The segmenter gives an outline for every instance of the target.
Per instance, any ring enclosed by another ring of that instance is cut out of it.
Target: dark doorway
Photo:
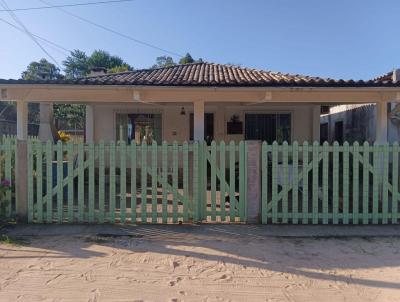
[[[335,122],[334,136],[334,140],[338,142],[339,144],[343,144],[344,140],[343,127],[343,121],[339,121]]]
[[[214,139],[214,114],[212,113],[205,113],[204,116],[204,139],[209,145]],[[193,140],[194,138],[194,114],[190,112],[190,138],[188,139]]]

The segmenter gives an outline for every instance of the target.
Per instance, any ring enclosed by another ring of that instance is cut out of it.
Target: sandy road
[[[17,244],[0,243],[0,301],[219,301],[400,301],[400,237],[370,238],[289,238],[269,237],[257,234],[241,233],[225,228],[215,231],[209,226],[210,231],[181,232],[169,228],[145,229],[128,236],[110,236],[106,234],[81,234],[43,235],[22,237],[28,241]]]

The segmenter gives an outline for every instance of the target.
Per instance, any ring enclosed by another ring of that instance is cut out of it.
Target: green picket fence
[[[59,142],[55,145],[51,142],[44,143],[29,141],[28,149],[28,221],[40,223],[162,223],[213,222],[224,221],[233,222],[245,220],[245,186],[244,169],[245,143],[218,144],[214,142],[208,147],[205,143],[161,144],[144,145],[128,144],[122,141],[96,144],[71,143],[65,144]]]
[[[10,189],[7,190],[4,196],[0,196],[0,220],[3,217],[10,219],[15,212],[16,199],[15,192],[15,162],[16,146],[15,142],[12,138],[7,136],[0,137],[0,182],[7,180],[10,184]]]
[[[399,220],[399,145],[369,145],[366,141],[362,146],[355,142],[351,147],[346,141],[341,147],[336,141],[332,146],[325,142],[322,146],[317,142],[311,145],[306,142],[301,145],[296,142],[289,146],[286,142],[281,145],[262,143],[262,222],[266,224],[272,223],[295,224],[397,224]]]

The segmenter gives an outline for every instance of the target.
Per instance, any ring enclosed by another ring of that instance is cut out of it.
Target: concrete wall
[[[377,110],[375,104],[366,104],[362,105],[358,104],[356,105],[343,105],[332,107],[329,114],[321,115],[320,121],[322,126],[322,124],[328,123],[329,142],[333,143],[335,136],[335,123],[342,121],[343,123],[343,138],[350,143],[357,142],[362,143],[367,140],[370,144],[374,142],[376,137],[376,120]],[[399,140],[400,136],[400,125],[396,121],[389,118],[388,121],[388,142],[392,143]],[[392,104],[388,105],[392,107]]]
[[[189,139],[190,130],[189,123],[190,113],[193,112],[193,107],[190,103],[186,105],[183,103],[172,105],[157,105],[114,103],[115,104],[93,104],[94,124],[94,141],[97,142],[102,139],[108,141],[116,139],[116,113],[162,113],[162,139],[170,142],[174,141],[181,142]],[[205,105],[205,112],[214,113],[214,136],[217,141],[223,140],[228,141],[232,140],[237,141],[244,139],[244,133],[240,135],[227,135],[226,123],[235,114],[239,116],[239,120],[243,122],[243,133],[245,128],[244,119],[245,113],[291,113],[292,119],[292,139],[301,142],[305,140],[313,141],[313,114],[315,105],[298,104],[294,105],[281,105],[269,104],[257,106],[240,106],[234,103],[214,103]],[[180,115],[181,107],[185,107],[186,115]]]

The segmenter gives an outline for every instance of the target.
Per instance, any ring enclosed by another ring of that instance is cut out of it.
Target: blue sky
[[[190,52],[193,57],[216,63],[233,63],[260,69],[336,78],[369,79],[400,66],[400,28],[399,24],[400,0],[337,0],[333,1],[315,0],[201,0],[137,0],[127,3],[71,8],[67,8],[69,11],[139,39],[178,53]],[[37,11],[16,12],[18,16],[31,31],[69,49],[80,49],[89,53],[95,49],[103,49],[120,56],[137,69],[151,66],[157,57],[164,53],[127,40],[84,23],[55,9]],[[18,78],[28,64],[45,56],[43,52],[24,34],[0,22],[0,78]],[[6,0],[11,8],[42,6],[40,0]],[[54,4],[89,2],[94,0],[46,0]],[[43,44],[60,63],[66,56]],[[7,12],[0,12],[0,18],[13,22]]]

